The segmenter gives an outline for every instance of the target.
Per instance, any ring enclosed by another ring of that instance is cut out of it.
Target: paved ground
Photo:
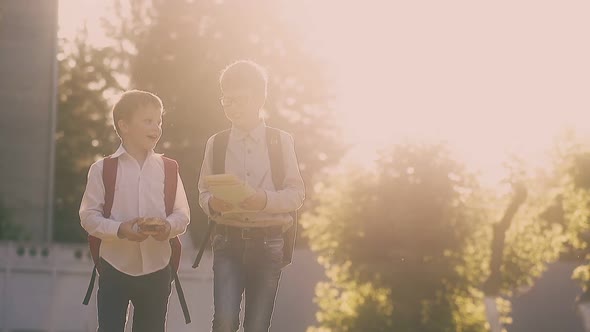
[[[513,313],[514,323],[508,329],[509,332],[584,332],[581,321],[574,308],[574,301],[576,297],[581,291],[580,287],[571,279],[571,274],[576,265],[572,263],[555,263],[549,267],[542,277],[538,280],[532,289],[513,300]]]

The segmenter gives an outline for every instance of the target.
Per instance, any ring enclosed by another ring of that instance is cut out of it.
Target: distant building
[[[0,155],[0,202],[8,212],[12,221],[24,226],[33,241],[51,241],[54,165],[54,136],[56,120],[57,44],[57,0],[0,0]]]

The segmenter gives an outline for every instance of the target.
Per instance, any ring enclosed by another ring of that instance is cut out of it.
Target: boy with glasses
[[[267,126],[260,117],[260,111],[266,101],[267,78],[263,68],[251,61],[238,61],[223,69],[220,78],[220,87],[223,96],[220,100],[226,116],[231,122],[231,129],[216,134],[208,140],[198,186],[200,205],[208,216],[217,223],[212,243],[214,255],[214,305],[213,332],[236,332],[240,326],[239,317],[242,294],[245,294],[245,309],[244,332],[261,332],[269,329],[282,268],[290,261],[290,251],[285,249],[285,233],[293,229],[296,222],[294,212],[302,205],[304,198],[304,184],[299,171],[292,137],[285,132]],[[207,187],[205,178],[211,174],[231,173],[254,189],[255,193],[235,206],[231,203],[214,196]],[[230,213],[238,207],[240,213]]]

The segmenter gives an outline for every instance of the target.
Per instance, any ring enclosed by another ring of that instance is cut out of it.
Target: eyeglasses
[[[220,97],[220,102],[223,107],[230,107],[236,105],[247,105],[249,102],[249,96],[240,96],[232,97],[222,96],[224,97]]]

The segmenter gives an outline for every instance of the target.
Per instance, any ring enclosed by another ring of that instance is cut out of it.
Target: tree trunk
[[[500,314],[497,307],[496,299],[500,295],[501,283],[501,269],[503,258],[503,252],[505,245],[505,235],[510,226],[515,215],[519,208],[524,202],[527,195],[526,188],[521,184],[513,184],[514,196],[506,210],[502,219],[498,223],[493,226],[493,235],[491,248],[492,252],[490,263],[490,274],[483,286],[483,290],[485,295],[484,302],[486,313],[486,317],[490,326],[490,332],[502,332],[503,328],[500,319]]]
[[[497,307],[497,297],[493,296],[485,296],[484,299],[486,318],[490,326],[490,332],[502,332],[503,327],[501,321],[501,317],[499,311]]]

